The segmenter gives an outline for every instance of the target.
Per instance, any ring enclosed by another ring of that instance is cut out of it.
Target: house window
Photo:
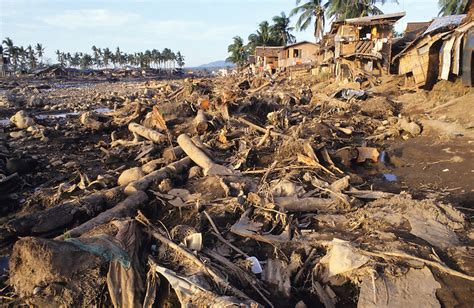
[[[300,49],[294,49],[293,52],[293,58],[301,58],[302,54],[302,50]]]

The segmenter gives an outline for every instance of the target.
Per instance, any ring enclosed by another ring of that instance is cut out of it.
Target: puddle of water
[[[67,117],[68,116],[77,116],[81,113],[77,112],[64,112],[66,113],[48,114],[44,114],[34,115],[33,117],[40,120],[49,119],[62,119]],[[113,110],[107,107],[102,107],[91,110],[97,113],[105,113],[112,112]],[[0,119],[0,127],[8,126],[11,122],[8,118],[3,118],[5,119]]]
[[[107,107],[104,107],[100,108],[94,109],[95,112],[100,113],[105,113],[112,112],[113,110]]]
[[[76,116],[80,114],[79,112],[67,112],[63,113],[53,114],[48,114],[36,115],[35,117],[38,119],[52,119],[65,118],[68,116]],[[102,108],[97,108],[92,110],[93,112],[100,113],[107,113],[112,111],[113,110],[107,107],[100,107]]]
[[[388,173],[384,174],[382,174],[384,177],[386,181],[392,182],[396,182],[398,180],[396,175]]]
[[[51,114],[35,115],[34,117],[41,120],[44,119],[52,119],[65,118],[68,116],[73,115],[71,116],[79,115],[79,113],[77,112],[66,112],[68,113]]]
[[[9,266],[9,257],[7,256],[0,256],[0,276],[1,276],[7,273]]]
[[[388,162],[388,156],[386,151],[381,151],[380,154],[379,158],[380,162],[381,162],[386,165]]]
[[[5,119],[0,119],[0,125],[1,127],[6,126],[10,124],[10,120],[7,118],[3,118]]]

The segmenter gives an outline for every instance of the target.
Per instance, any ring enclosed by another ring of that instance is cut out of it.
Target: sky
[[[196,66],[218,60],[224,60],[227,56],[227,47],[231,42],[233,37],[237,35],[247,39],[248,35],[255,31],[262,20],[269,20],[283,11],[288,14],[295,5],[295,0],[0,0],[0,38],[11,37],[16,46],[42,43],[46,50],[46,56],[56,62],[54,51],[58,49],[67,52],[91,52],[91,46],[114,49],[118,46],[127,53],[155,49],[171,48],[174,52],[179,51],[185,56],[186,66]],[[396,25],[396,30],[400,32],[404,30],[407,21],[429,21],[438,14],[437,0],[399,0],[399,4],[390,3],[380,7],[384,13],[406,11],[407,15]],[[305,32],[294,33],[298,40],[314,40],[311,28]]]

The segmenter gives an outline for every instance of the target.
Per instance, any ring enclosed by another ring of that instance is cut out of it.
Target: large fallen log
[[[21,216],[13,219],[6,223],[0,232],[0,239],[2,242],[5,238],[17,236],[35,235],[48,233],[63,228],[76,221],[83,222],[95,216],[99,213],[116,204],[122,197],[123,187],[116,187],[106,190],[97,192],[76,200],[68,201],[54,207],[41,211]]]
[[[105,211],[101,213],[97,216],[87,221],[81,225],[68,231],[65,235],[61,235],[55,239],[65,239],[66,236],[71,238],[78,237],[96,227],[109,222],[114,219],[128,217],[133,217],[140,206],[148,200],[148,196],[143,191],[139,191],[135,193],[130,195],[125,199],[117,204],[116,206]]]
[[[144,191],[148,189],[152,184],[157,184],[166,178],[173,177],[179,174],[181,174],[185,171],[191,167],[192,161],[189,157],[187,157],[180,160],[162,168],[158,170],[152,172],[138,180],[135,181],[127,185],[125,189],[125,194],[129,195],[133,194],[139,191]]]
[[[275,204],[277,204],[280,209],[289,212],[311,212],[322,211],[324,212],[330,210],[332,205],[334,204],[334,200],[332,199],[316,198],[312,197],[304,198],[299,198],[295,196],[289,197],[278,197],[274,198]]]
[[[167,141],[168,137],[167,136],[156,131],[152,129],[147,128],[141,125],[131,122],[128,126],[129,131],[135,134],[145,138],[156,143],[162,143]]]
[[[183,150],[198,166],[202,167],[205,175],[230,175],[234,172],[226,167],[215,163],[194,143],[190,137],[185,134],[181,134],[177,139],[178,144],[180,145]]]

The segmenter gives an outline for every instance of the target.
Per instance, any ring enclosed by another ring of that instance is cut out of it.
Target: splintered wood
[[[40,117],[42,109],[27,108],[28,113],[7,107],[8,116],[15,114],[12,125],[1,128],[0,155],[5,161],[0,162],[0,243],[4,250],[0,259],[0,305],[151,307],[155,306],[244,307],[331,307],[348,306],[381,307],[420,305],[439,306],[474,306],[474,300],[462,293],[474,289],[469,241],[472,231],[468,216],[446,200],[452,193],[464,198],[466,187],[443,191],[443,186],[410,187],[407,178],[397,172],[418,166],[405,164],[405,156],[413,155],[406,149],[395,151],[390,147],[411,138],[424,138],[425,130],[418,118],[399,113],[402,108],[380,88],[398,91],[396,79],[368,90],[370,82],[337,84],[311,77],[301,67],[301,73],[254,76],[239,73],[223,78],[202,78],[171,80],[152,80],[90,85],[98,90],[84,96],[89,105],[78,105],[74,99],[83,89],[40,91],[14,85],[6,100],[17,106],[30,102],[53,102],[84,113],[55,118]],[[442,148],[448,158],[423,161],[426,170],[436,169],[436,179],[454,164],[466,164],[468,160],[456,146]],[[114,109],[102,114],[95,105],[100,103]],[[430,107],[432,113],[455,105],[444,104],[439,108]],[[68,90],[75,94],[67,103],[63,102]],[[9,271],[4,270],[5,259],[10,264]],[[415,139],[408,142],[410,148],[416,146]]]

